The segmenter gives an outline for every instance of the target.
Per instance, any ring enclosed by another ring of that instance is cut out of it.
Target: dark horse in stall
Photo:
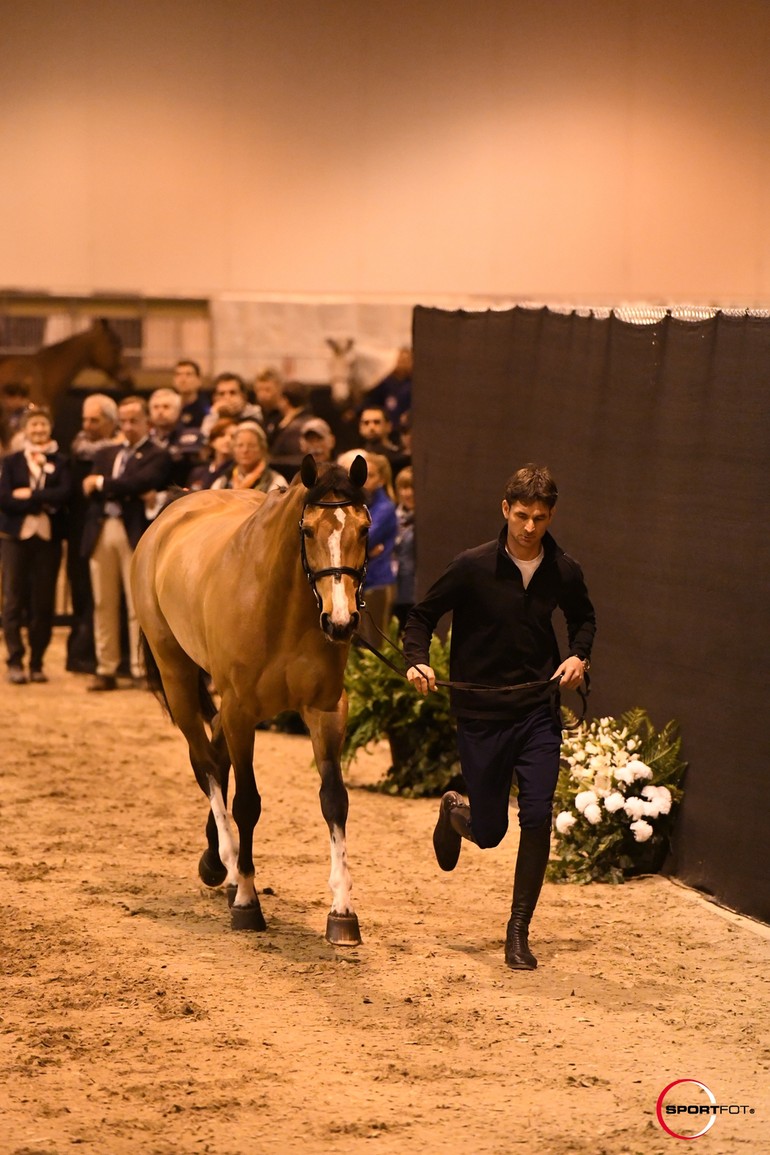
[[[7,384],[19,384],[28,388],[30,402],[39,405],[46,405],[55,413],[58,402],[81,370],[88,368],[100,369],[123,386],[125,385],[122,346],[120,338],[104,319],[96,318],[88,329],[69,338],[41,348],[35,354],[11,355],[0,358],[0,387]]]
[[[346,854],[347,793],[339,764],[348,711],[343,679],[351,640],[359,621],[370,520],[362,489],[367,473],[364,458],[357,456],[349,471],[332,465],[319,475],[309,455],[289,488],[266,495],[252,491],[206,491],[185,495],[169,505],[142,537],[133,558],[132,585],[150,686],[162,694],[172,719],[187,739],[192,768],[211,806],[206,829],[208,846],[199,863],[199,875],[206,885],[235,888],[231,917],[233,929],[266,929],[254,883],[253,834],[262,809],[253,766],[255,725],[285,710],[299,711],[309,729],[320,778],[321,811],[330,831],[332,904],[327,922],[326,939],[339,945],[360,943],[358,920],[351,901],[352,884]],[[228,775],[232,765],[235,781],[232,813],[239,835],[237,849],[227,814]],[[205,686],[211,676],[221,698],[218,712]]]

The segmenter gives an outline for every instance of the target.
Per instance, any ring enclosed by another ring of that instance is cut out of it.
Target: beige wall
[[[4,176],[0,184],[0,285],[66,291],[110,290],[208,295],[333,294],[355,299],[397,295],[420,301],[474,295],[596,303],[643,300],[770,305],[770,5],[764,0],[540,0],[457,0],[0,0],[3,33],[2,122]]]

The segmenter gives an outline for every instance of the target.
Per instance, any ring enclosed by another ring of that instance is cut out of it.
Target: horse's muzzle
[[[325,612],[321,614],[320,621],[321,627],[326,636],[333,642],[348,642],[357,629],[360,621],[360,614],[356,612],[351,613],[347,621],[342,624],[334,623],[329,614]]]

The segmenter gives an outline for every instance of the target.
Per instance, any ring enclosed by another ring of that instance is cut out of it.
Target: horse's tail
[[[145,669],[148,687],[155,695],[161,703],[170,718],[174,721],[163,683],[159,667],[144,632],[140,631],[140,647]],[[206,722],[211,723],[218,711],[209,689],[209,678],[204,670],[199,669],[198,682],[200,708]]]
[[[140,651],[144,666],[148,689],[152,691],[161,703],[168,714],[172,718],[170,707],[166,695],[158,665],[144,632],[140,630],[139,639]]]

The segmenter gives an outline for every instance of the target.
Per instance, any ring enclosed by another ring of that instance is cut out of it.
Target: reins
[[[478,693],[511,693],[547,689],[550,695],[550,705],[555,720],[561,729],[569,731],[577,729],[586,717],[588,705],[587,698],[590,689],[575,688],[583,706],[574,723],[565,723],[561,717],[557,702],[561,679],[561,674],[558,679],[553,679],[497,686],[461,681],[437,679],[435,683],[438,687]],[[354,635],[354,642],[361,648],[366,648],[395,673],[407,681],[406,660],[402,650],[374,623],[369,615],[370,624],[377,632],[404,661],[401,669],[379,649],[359,633]]]

